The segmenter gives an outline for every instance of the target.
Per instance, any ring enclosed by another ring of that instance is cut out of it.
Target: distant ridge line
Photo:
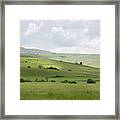
[[[35,48],[30,48],[20,47],[20,51],[21,49],[26,50],[31,50],[40,51],[47,52],[55,54],[81,54],[85,55],[83,54],[88,55],[101,55],[99,54],[95,53],[97,54],[91,53],[92,54],[86,53],[66,53],[58,52],[60,53],[51,51],[45,50],[43,50]]]

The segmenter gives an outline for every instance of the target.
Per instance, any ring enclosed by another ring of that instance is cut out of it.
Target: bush
[[[40,82],[47,82],[43,79],[41,79]]]
[[[26,64],[28,61],[25,61]]]
[[[37,79],[36,77],[35,82],[39,82],[38,77]]]
[[[29,69],[31,66],[28,66]]]
[[[57,75],[54,77],[65,77],[63,76]]]
[[[89,84],[90,83],[95,83],[97,82],[91,79],[87,79],[87,83]]]
[[[70,69],[68,69],[68,71],[73,71]]]
[[[48,82],[48,77],[45,77],[45,79],[42,78],[41,80],[38,80],[38,78],[35,79],[35,82]]]
[[[33,82],[30,80],[25,80],[25,82]]]
[[[57,69],[59,68],[54,67],[50,66],[52,67],[47,67],[47,69],[59,70]]]
[[[30,80],[25,80],[22,78],[20,78],[20,82],[33,82]]]
[[[36,79],[35,82],[46,82],[46,80],[42,79],[40,80]]]
[[[69,81],[68,83],[74,84],[78,83],[75,81]]]
[[[80,62],[80,65],[82,65],[82,62]]]
[[[57,82],[55,80],[51,80],[50,82]]]
[[[61,81],[61,83],[68,83],[68,80],[63,80],[65,81]]]
[[[40,68],[40,69],[44,67],[41,65],[39,65],[38,68]]]
[[[20,78],[20,82],[24,82],[26,81],[22,78]]]

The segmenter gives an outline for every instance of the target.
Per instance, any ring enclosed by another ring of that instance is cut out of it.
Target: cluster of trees
[[[87,79],[87,83],[90,84],[88,83],[92,84],[90,83],[96,83],[96,81],[91,79]]]
[[[61,81],[61,83],[69,83],[76,84],[77,82],[76,81],[72,81],[64,80],[65,81]]]
[[[75,64],[79,64],[82,65],[82,62],[78,63],[77,61]]]
[[[58,70],[58,68],[50,66],[50,67],[45,68],[48,69]],[[41,65],[39,65],[38,68],[40,68],[40,69],[44,67]],[[77,61],[75,64],[79,64],[82,65],[82,62],[78,63]],[[31,66],[29,65],[26,67],[31,68]],[[59,61],[62,62],[62,60]],[[27,63],[27,61],[24,62]],[[72,70],[67,70],[70,71]]]
[[[45,69],[49,69],[58,70],[58,68],[54,67],[50,66],[52,67],[48,67]]]
[[[82,65],[84,63],[80,62],[75,62],[75,64],[79,64]],[[63,62],[63,60],[60,60],[60,62]]]
[[[48,78],[49,77],[47,77],[40,79],[36,78],[34,82],[53,82],[57,82],[55,80],[51,80],[49,81]],[[76,81],[72,81],[64,80],[60,82],[62,83],[66,83],[77,84],[77,82]],[[86,83],[88,84],[92,84],[96,83],[96,81],[91,79],[87,79]],[[20,78],[20,82],[33,82],[30,80],[26,80],[22,78]]]
[[[50,66],[50,67],[45,68],[48,69],[59,70],[58,68]],[[41,65],[39,65],[38,68],[40,68],[40,69],[44,67]],[[28,64],[27,68],[31,68],[30,64],[29,66]]]
[[[25,80],[22,78],[20,78],[20,82],[33,82],[30,80]]]

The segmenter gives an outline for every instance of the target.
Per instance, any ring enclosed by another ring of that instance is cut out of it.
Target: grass
[[[99,88],[100,82],[100,69],[98,68],[87,66],[83,64],[83,65],[67,62],[62,61],[62,62],[45,58],[41,58],[27,57],[25,56],[20,58],[20,78],[26,81],[32,81],[30,82],[21,82],[20,85],[20,99],[23,100],[51,100],[49,99],[56,100],[96,100],[100,99],[100,86]],[[95,81],[97,82],[93,84],[87,84],[87,79],[91,79]],[[62,83],[62,81],[66,81],[65,80],[69,81],[70,83]],[[71,82],[75,81],[77,83],[75,84],[71,83]],[[34,82],[36,81],[40,81],[38,82]],[[45,81],[44,82],[40,82],[41,81]],[[53,81],[55,82],[50,82]]]
[[[100,66],[100,60],[99,62],[100,58],[100,55],[98,54],[74,54],[68,53],[70,54],[66,53],[68,54],[64,53],[60,53],[58,54],[57,52],[57,55],[52,55],[48,57],[51,59],[56,60],[60,61],[60,60],[73,63],[78,62],[78,63],[82,62],[84,64],[88,66],[91,66],[99,68]]]
[[[20,96],[21,100],[78,100],[76,99],[83,100],[93,100],[100,99],[99,86],[100,85],[98,81],[96,84],[88,84],[85,82],[80,82],[76,84],[63,83],[55,82],[57,83],[43,82],[38,83],[34,82],[30,83],[26,82],[27,83],[21,83],[21,92]]]
[[[75,53],[77,54],[73,53],[75,54],[69,53],[55,53],[48,51],[41,50],[37,49],[30,49],[22,48],[21,46],[21,55],[23,56],[27,56],[25,55],[29,56],[40,57],[54,60],[61,61],[61,60],[65,62],[75,63],[75,62],[79,63],[81,62],[85,65],[99,68],[100,66],[100,54],[79,54]]]
[[[21,66],[20,70],[21,76],[22,78],[29,79],[34,81],[34,79],[38,78],[38,79],[43,77],[47,77],[51,79],[55,79],[55,76],[59,75],[60,76],[65,76],[61,78],[56,78],[59,79],[68,79],[66,78],[71,79],[69,78],[74,79],[81,79],[81,80],[90,78],[94,79],[99,80],[99,68],[90,67],[83,65],[76,64],[65,62],[61,62],[53,60],[51,60],[43,58],[39,58],[25,57],[21,57],[21,62],[20,66]],[[52,67],[50,66],[57,68],[58,68],[58,70],[54,70],[53,68],[53,70],[47,69],[45,68]],[[40,65],[44,68],[39,68],[39,66]],[[27,63],[24,61],[28,61]],[[27,67],[30,66],[30,68]]]

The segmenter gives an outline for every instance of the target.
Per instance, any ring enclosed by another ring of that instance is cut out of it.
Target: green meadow
[[[21,55],[20,60],[20,99],[23,100],[99,100],[100,98],[100,69],[96,67],[90,66],[85,64],[84,65],[85,61],[82,61],[82,63],[65,61],[61,60],[51,59],[34,55],[34,56]],[[72,59],[70,56],[68,60]]]
[[[100,67],[100,55],[98,54],[85,54],[69,53],[56,53],[48,51],[36,49],[28,49],[21,47],[20,49],[22,57],[23,56],[28,56],[37,57],[49,59],[60,61],[61,60],[65,62],[73,63],[78,62],[78,63],[82,61],[84,65],[90,66],[98,68]]]
[[[100,99],[99,92],[99,82],[98,82],[95,84],[91,84],[87,85],[85,82],[79,82],[76,84],[63,83],[55,82],[56,83],[48,82],[43,82],[39,83],[35,82],[29,82],[27,83],[21,83],[21,100],[96,100]]]

